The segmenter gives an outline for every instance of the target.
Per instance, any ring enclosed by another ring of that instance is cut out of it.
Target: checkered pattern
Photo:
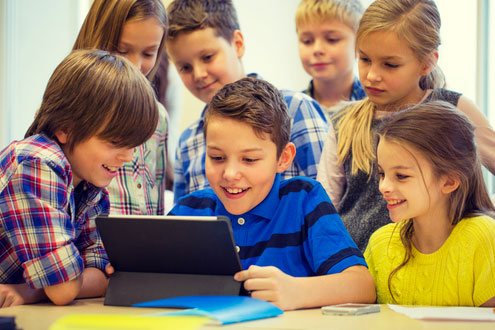
[[[85,267],[95,267],[103,270],[108,261],[99,235],[96,230],[94,219],[99,214],[108,212],[109,205],[106,191],[85,182],[79,207],[75,207],[71,167],[63,152],[56,142],[43,135],[36,135],[20,141],[15,141],[0,153],[0,166],[2,170],[0,174],[0,284],[14,284],[26,282],[33,288],[42,288],[71,280],[79,276]]]
[[[287,105],[292,125],[290,141],[296,145],[296,154],[293,164],[282,174],[282,179],[288,179],[295,176],[305,176],[315,179],[323,145],[327,134],[328,126],[323,111],[317,102],[303,93],[281,90],[282,95]],[[205,174],[205,161],[206,149],[203,131],[203,124],[204,109],[201,118],[191,125],[182,133],[177,150],[174,172],[174,203],[181,197],[198,190],[209,187]],[[260,78],[255,74],[249,76]]]
[[[135,149],[132,161],[123,165],[119,170],[117,177],[113,180],[107,188],[110,199],[110,214],[134,214],[163,215],[165,211],[165,190],[166,150],[168,135],[168,116],[163,106],[159,103],[159,121],[155,132],[149,140]]]

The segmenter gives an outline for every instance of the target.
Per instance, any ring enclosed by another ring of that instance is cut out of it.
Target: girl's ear
[[[284,148],[279,158],[277,166],[277,173],[281,173],[288,169],[290,165],[291,165],[296,153],[296,149],[294,144],[290,141]]]
[[[232,44],[235,48],[237,56],[240,60],[243,56],[245,51],[245,47],[244,40],[243,36],[240,30],[235,30],[232,37]]]
[[[437,64],[439,55],[437,50],[435,50],[431,52],[427,57],[421,73],[424,77],[425,76],[432,72],[435,67]]]
[[[442,183],[441,192],[446,195],[449,194],[454,191],[459,187],[460,183],[460,179],[458,175],[454,174],[446,174],[442,180]]]
[[[66,144],[68,141],[68,135],[65,130],[57,130],[59,131],[55,132],[55,135],[58,140],[59,143],[62,144]]]

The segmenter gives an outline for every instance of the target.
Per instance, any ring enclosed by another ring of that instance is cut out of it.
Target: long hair
[[[37,134],[44,134],[55,139],[57,131],[63,131],[67,133],[69,150],[73,150],[76,144],[95,136],[121,147],[134,147],[143,143],[151,137],[155,130],[158,120],[158,110],[153,91],[149,82],[132,63],[123,57],[99,50],[76,50],[71,53],[57,66],[48,83],[44,93],[41,105],[33,122],[27,131],[25,137]]]
[[[446,175],[454,176],[459,179],[459,187],[449,194],[447,215],[451,224],[456,225],[462,218],[483,214],[495,216],[495,208],[490,198],[483,179],[481,163],[477,151],[474,135],[474,127],[468,118],[451,104],[440,101],[434,101],[417,105],[393,115],[387,119],[377,131],[378,142],[384,139],[419,151],[431,165],[435,177]],[[410,259],[412,254],[412,245],[411,241],[414,230],[412,218],[401,227],[400,237],[406,251],[404,258],[401,264],[393,270],[389,276],[389,290],[394,298],[391,289],[391,279]]]
[[[164,42],[167,25],[166,11],[161,0],[94,0],[94,1],[84,21],[72,50],[87,48],[96,48],[112,52],[116,52],[118,47],[123,26],[127,21],[136,20],[141,20],[153,17],[160,23],[164,30],[159,49],[157,50],[156,63],[150,72],[146,77],[151,81],[158,67],[165,44]]]
[[[440,42],[440,30],[441,22],[438,9],[433,0],[377,0],[368,7],[362,16],[356,36],[356,47],[370,34],[381,31],[392,31],[396,33],[399,39],[405,40],[420,62],[431,61],[432,52],[438,49]],[[338,161],[342,164],[351,153],[353,157],[351,168],[351,172],[354,176],[359,170],[371,175],[373,167],[374,156],[371,127],[376,107],[369,99],[365,98],[354,106],[351,106],[334,119],[337,121],[336,130],[339,137],[337,144]],[[419,84],[423,90],[446,86],[444,77],[439,67],[435,66],[431,73],[421,78]]]

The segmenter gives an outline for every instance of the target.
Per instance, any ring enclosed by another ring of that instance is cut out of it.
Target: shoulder
[[[458,233],[457,237],[461,239],[469,244],[472,244],[476,242],[482,245],[490,244],[495,246],[495,220],[489,216],[483,215],[478,216],[470,217],[462,219],[456,226],[458,229]]]
[[[442,88],[437,88],[435,89],[434,89],[429,98],[429,100],[440,100],[448,102],[455,106],[457,106],[462,94],[457,92]]]
[[[381,227],[374,232],[371,236],[369,242],[369,246],[374,249],[381,248],[387,246],[391,243],[395,244],[398,243],[402,245],[400,238],[400,231],[403,225],[403,223],[398,224],[394,223],[390,223]]]
[[[193,139],[198,136],[204,137],[203,136],[203,120],[202,118],[197,120],[191,124],[184,130],[180,136],[179,141],[179,147],[186,144]]]
[[[283,180],[280,184],[279,194],[281,197],[292,193],[296,194],[307,195],[311,194],[311,193],[320,191],[324,191],[320,183],[317,181],[308,177],[301,176],[297,176],[286,180]]]
[[[279,190],[279,197],[283,204],[288,204],[288,207],[294,208],[301,208],[304,214],[307,214],[317,212],[314,214],[336,214],[337,212],[328,195],[321,183],[308,177],[297,176],[281,182]]]
[[[287,90],[280,90],[281,95],[282,95],[284,100],[287,105],[290,116],[293,118],[302,113],[304,116],[321,117],[326,123],[325,115],[321,107],[318,102],[305,93]]]
[[[215,213],[217,205],[219,201],[212,189],[209,188],[196,191],[183,197],[179,199],[175,207],[171,210],[170,214],[175,215],[198,215],[202,214],[207,215],[212,215]]]

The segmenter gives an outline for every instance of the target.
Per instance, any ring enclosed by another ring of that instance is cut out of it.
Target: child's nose
[[[392,191],[392,187],[389,180],[384,176],[380,179],[379,186],[379,191],[384,195],[391,192]]]
[[[135,66],[142,72],[142,60],[140,56],[136,55],[130,55],[126,56],[134,65]]]
[[[240,172],[238,167],[235,163],[235,162],[230,161],[232,162],[227,162],[227,164],[225,166],[223,175],[225,179],[230,181],[237,180],[240,178]]]
[[[381,79],[381,77],[380,73],[376,67],[372,65],[371,65],[368,71],[367,75],[367,79],[370,81],[377,81]]]
[[[195,65],[193,71],[195,80],[199,80],[204,78],[207,76],[207,72],[206,68],[202,65]]]
[[[319,54],[323,53],[323,46],[322,42],[318,39],[317,38],[314,42],[313,46],[313,50],[314,54]]]

